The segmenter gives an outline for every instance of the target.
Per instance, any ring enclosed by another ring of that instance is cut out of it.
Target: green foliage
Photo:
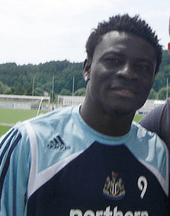
[[[20,84],[22,83],[17,82],[14,87],[13,90],[12,94],[13,93],[15,95],[23,95],[24,93],[24,89],[22,85]]]
[[[4,94],[4,86],[2,82],[0,80],[0,94]]]
[[[148,97],[148,99],[157,99],[157,94],[153,88],[152,88]]]
[[[170,56],[168,51],[166,50],[163,51],[162,61],[158,74],[156,75],[154,83],[153,88],[157,93],[161,88],[166,87],[167,79],[168,77],[170,81]]]
[[[11,92],[11,88],[8,86],[4,84],[4,90],[3,94],[10,94]]]
[[[60,93],[60,95],[64,95],[71,96],[71,91],[67,89],[62,89]]]
[[[29,87],[25,88],[25,95],[27,95],[31,96],[32,94],[32,86],[27,86]]]
[[[168,95],[167,94],[167,88],[165,87],[164,87],[160,89],[158,93],[158,99],[161,100],[165,100],[167,97],[168,96],[170,96],[170,86],[168,89]]]
[[[8,63],[0,65],[0,80],[2,84],[8,86],[8,94],[19,94],[32,95],[33,83],[34,79],[34,89],[39,88],[43,89],[43,91],[47,91],[50,95],[52,90],[53,75],[54,77],[54,93],[59,94],[63,88],[68,89],[66,90],[72,91],[73,77],[75,77],[74,82],[74,88],[75,92],[78,88],[86,87],[86,83],[83,80],[82,71],[83,71],[82,67],[83,63],[72,63],[66,60],[62,61],[55,61],[47,62],[43,64],[35,65],[30,64],[26,65],[18,65],[18,66],[14,63]],[[37,94],[39,95],[39,91]]]
[[[74,96],[85,96],[86,92],[86,88],[82,88],[78,89],[76,92],[75,90]]]
[[[44,90],[42,88],[38,87],[36,88],[35,88],[34,92],[34,96],[43,96],[44,94]]]

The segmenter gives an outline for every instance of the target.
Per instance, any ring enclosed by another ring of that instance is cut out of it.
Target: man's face
[[[87,91],[88,95],[97,106],[102,111],[111,113],[117,111],[115,112],[127,113],[134,112],[142,106],[147,98],[154,81],[156,64],[156,52],[154,47],[148,42],[142,38],[135,35],[123,32],[116,31],[112,31],[104,35],[102,40],[95,49],[90,69],[90,79],[88,82]]]

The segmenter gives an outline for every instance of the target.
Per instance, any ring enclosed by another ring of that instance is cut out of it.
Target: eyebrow
[[[112,50],[110,51],[107,52],[107,51],[103,53],[104,54],[100,57],[102,58],[108,55],[115,55],[121,57],[126,57],[126,55],[124,53],[118,52]],[[149,59],[145,57],[141,57],[143,58],[136,58],[135,61],[145,62],[153,65],[153,62]]]
[[[152,61],[147,58],[138,58],[134,61],[137,62],[143,62],[149,64],[153,66],[154,64]]]
[[[122,53],[114,51],[110,51],[106,52],[108,51],[104,52],[100,58],[104,58],[106,56],[110,56],[108,55],[112,56],[125,57],[127,56]]]
[[[119,55],[121,56],[125,54],[119,52],[113,51],[105,51],[102,56],[110,54]]]

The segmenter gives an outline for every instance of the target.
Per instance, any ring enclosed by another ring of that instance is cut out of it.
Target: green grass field
[[[142,118],[143,117],[145,116],[143,115],[135,115],[134,120],[135,122],[139,122]]]
[[[7,132],[10,128],[11,127],[5,126],[0,126],[0,137]]]
[[[10,109],[0,108],[0,136],[1,136],[10,129],[10,127],[17,123],[17,122],[26,120],[36,116],[37,110],[24,110]],[[45,111],[40,111],[40,113],[45,113]]]
[[[37,110],[20,110],[10,109],[0,108],[0,136],[1,136],[10,129],[10,127],[20,121],[23,121],[36,116]],[[139,122],[143,116],[144,115],[137,115],[134,117],[134,121]],[[40,113],[44,113],[42,110]]]
[[[19,121],[23,121],[33,117],[36,116],[36,112],[38,111],[34,110],[22,110],[10,109],[0,108],[0,124],[4,124],[3,123],[11,125],[15,124]]]

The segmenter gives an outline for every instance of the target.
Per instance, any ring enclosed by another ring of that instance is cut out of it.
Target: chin
[[[135,110],[130,110],[118,109],[120,110],[115,110],[114,113],[115,114],[120,116],[131,115],[129,114],[134,115],[136,111],[137,110],[133,111]]]
[[[137,109],[131,107],[127,107],[126,105],[122,106],[112,107],[107,108],[106,112],[109,114],[114,115],[120,115],[118,116],[123,115],[121,116],[125,115],[134,114],[135,113]]]

